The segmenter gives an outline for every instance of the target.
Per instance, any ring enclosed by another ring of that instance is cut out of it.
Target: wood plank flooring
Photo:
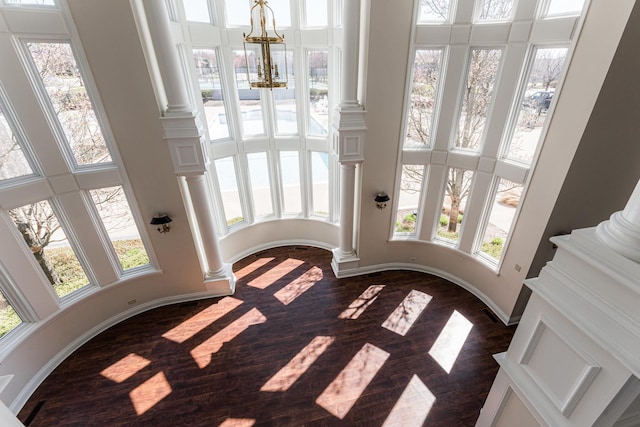
[[[33,394],[18,416],[29,426],[377,426],[473,426],[499,367],[491,355],[506,350],[515,329],[492,319],[484,305],[471,294],[444,279],[417,272],[393,271],[337,280],[330,269],[331,253],[309,247],[282,247],[251,255],[233,266],[239,281],[234,296],[173,305],[152,310],[116,325],[85,344],[60,365]]]

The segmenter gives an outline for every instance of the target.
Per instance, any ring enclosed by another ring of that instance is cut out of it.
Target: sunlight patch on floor
[[[324,277],[321,269],[317,267],[313,267],[301,276],[274,294],[277,299],[285,305],[288,305],[305,292],[312,287]]]
[[[129,395],[137,415],[142,415],[157,404],[171,393],[172,389],[163,373],[159,372],[139,386],[132,390]]]
[[[259,289],[265,289],[304,263],[303,261],[289,258],[248,283],[248,285]]]
[[[371,285],[339,315],[338,318],[343,319],[350,319],[355,320],[374,302],[383,289],[385,285]]]
[[[376,375],[391,354],[371,344],[367,343],[361,349],[316,400],[317,404],[322,407],[330,413],[340,419],[344,418]]]
[[[383,427],[410,427],[414,426],[418,427],[422,426],[436,400],[434,395],[420,379],[417,375],[414,375],[394,406],[383,424]]]
[[[433,357],[447,373],[450,373],[453,366],[473,326],[473,324],[461,314],[457,311],[454,311],[436,340],[429,351],[429,355]]]
[[[258,309],[254,308],[248,312],[190,351],[191,355],[201,369],[209,365],[212,359],[212,355],[218,352],[222,348],[224,344],[231,341],[240,334],[253,325],[265,323],[267,319]]]
[[[251,427],[255,424],[256,420],[254,419],[244,419],[232,418],[228,418],[218,426],[221,427]]]
[[[412,290],[381,325],[383,327],[404,337],[409,330],[422,313],[432,298],[432,296],[416,290]]]
[[[325,336],[317,336],[295,356],[290,360],[288,364],[279,371],[264,384],[260,390],[270,392],[287,391],[313,364],[326,350],[335,340],[335,337]]]
[[[232,297],[226,297],[215,303],[203,310],[162,335],[162,337],[177,343],[181,343],[189,339],[243,303],[243,301]]]
[[[275,259],[272,257],[268,257],[266,258],[261,258],[233,273],[235,274],[236,280],[240,280],[272,261]]]
[[[149,365],[151,361],[141,356],[131,353],[102,371],[101,375],[108,379],[117,383],[121,383]]]

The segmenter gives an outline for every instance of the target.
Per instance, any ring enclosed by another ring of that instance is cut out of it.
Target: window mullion
[[[311,165],[311,151],[304,149],[300,150],[300,185],[302,205],[302,213],[303,217],[308,218],[314,213],[313,200],[313,188],[311,174],[312,174]]]
[[[256,217],[255,212],[255,205],[251,190],[251,182],[248,175],[249,171],[248,165],[247,152],[241,146],[237,158],[237,165],[236,172],[239,176],[238,183],[238,187],[240,194],[240,199],[243,207],[244,219],[247,224],[252,224],[255,220]]]
[[[268,161],[270,173],[272,200],[273,198],[273,207],[275,218],[282,218],[284,210],[284,201],[282,183],[280,158],[278,150],[274,149],[268,150]]]

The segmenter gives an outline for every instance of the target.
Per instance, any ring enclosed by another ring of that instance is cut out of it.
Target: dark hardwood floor
[[[417,272],[393,271],[337,280],[330,269],[331,254],[327,251],[304,247],[282,247],[253,255],[233,265],[238,278],[236,293],[231,297],[210,299],[158,308],[129,319],[96,336],[64,361],[33,394],[18,416],[29,426],[285,426],[379,426],[384,424],[403,427],[418,425],[454,427],[473,426],[499,366],[491,355],[506,350],[515,329],[498,322],[475,296],[443,279]]]

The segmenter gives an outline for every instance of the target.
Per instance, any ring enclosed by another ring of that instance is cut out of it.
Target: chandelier
[[[284,88],[288,87],[287,74],[287,63],[286,46],[283,35],[279,34],[276,29],[273,11],[265,0],[255,0],[250,12],[250,22],[251,26],[249,34],[243,34],[244,40],[244,48],[247,76],[251,88]],[[272,22],[272,30],[268,29],[268,21]],[[260,30],[254,26],[255,22],[259,22]]]

